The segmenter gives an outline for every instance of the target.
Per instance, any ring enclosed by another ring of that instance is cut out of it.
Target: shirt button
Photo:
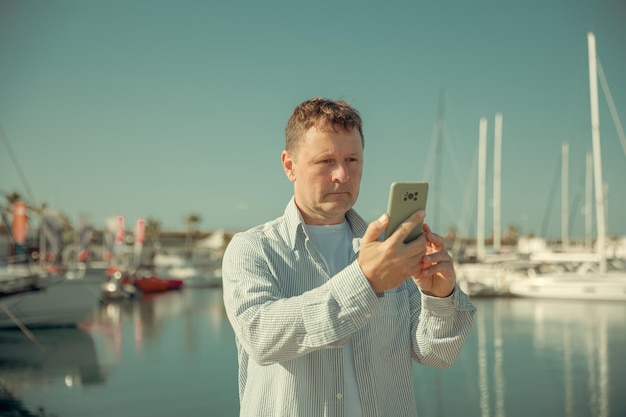
[[[372,315],[371,314],[371,313],[366,313],[365,316],[365,318],[369,319],[369,317],[370,319]]]
[[[341,393],[337,393],[336,396],[337,399],[341,399],[343,398],[343,394]]]

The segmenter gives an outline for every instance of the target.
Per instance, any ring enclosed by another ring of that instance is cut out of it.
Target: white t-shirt
[[[352,251],[352,232],[349,223],[344,220],[343,224],[318,226],[316,225],[306,225],[309,235],[322,254],[327,265],[330,275],[333,276],[349,265]],[[362,417],[362,410],[357,381],[352,340],[343,347],[344,379],[344,383],[345,391],[343,396],[345,407],[345,417]]]

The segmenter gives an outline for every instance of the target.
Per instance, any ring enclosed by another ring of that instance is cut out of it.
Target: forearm
[[[414,337],[414,345],[413,349],[414,359],[423,365],[441,368],[447,368],[451,367],[460,354],[462,346],[473,324],[473,318],[476,310],[467,297],[457,286],[452,294],[447,298],[437,298],[422,294],[414,296],[420,297],[421,308],[419,313],[414,310],[412,321],[412,329]]]

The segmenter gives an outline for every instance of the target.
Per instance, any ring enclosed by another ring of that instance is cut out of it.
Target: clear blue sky
[[[560,162],[562,141],[570,144],[570,195],[574,236],[584,236],[582,205],[584,159],[591,146],[587,51],[587,31],[595,32],[598,54],[623,124],[626,119],[626,4],[623,0],[435,1],[105,1],[31,1],[3,0],[0,4],[0,125],[14,152],[37,202],[45,201],[75,220],[80,213],[89,214],[98,227],[110,216],[124,215],[131,226],[139,217],[160,219],[164,229],[183,229],[185,216],[192,212],[201,216],[200,230],[243,229],[279,216],[293,191],[280,166],[284,126],[294,105],[313,96],[346,99],[361,111],[365,124],[365,172],[357,208],[368,221],[385,212],[389,185],[394,180],[421,180],[434,181],[435,158],[433,150],[440,90],[445,89],[442,180],[439,209],[434,213],[435,198],[432,192],[427,220],[436,223],[443,234],[450,225],[473,234],[476,228],[476,168],[479,118],[489,119],[488,199],[491,195],[494,113],[503,113],[502,228],[515,224],[523,234],[534,232],[560,237]],[[600,103],[604,178],[608,186],[608,234],[626,234],[626,158],[601,90]],[[0,190],[28,195],[4,146],[0,144]],[[487,210],[487,229],[491,230],[491,210]]]

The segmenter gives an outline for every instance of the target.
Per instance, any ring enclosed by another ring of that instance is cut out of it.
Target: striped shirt
[[[423,295],[411,279],[380,297],[375,294],[360,268],[357,260],[362,237],[368,224],[352,210],[345,214],[353,233],[351,264],[331,277],[321,253],[307,235],[301,216],[292,197],[283,215],[277,219],[234,236],[223,257],[223,293],[227,315],[234,330],[238,352],[240,417],[271,417],[292,416],[305,417],[344,417],[344,372],[342,347],[352,341],[357,379],[364,417],[383,416],[417,416],[412,369],[412,360],[424,365],[442,368],[450,367],[459,355],[462,344],[472,325],[475,308],[458,286],[450,297],[442,299]]]

